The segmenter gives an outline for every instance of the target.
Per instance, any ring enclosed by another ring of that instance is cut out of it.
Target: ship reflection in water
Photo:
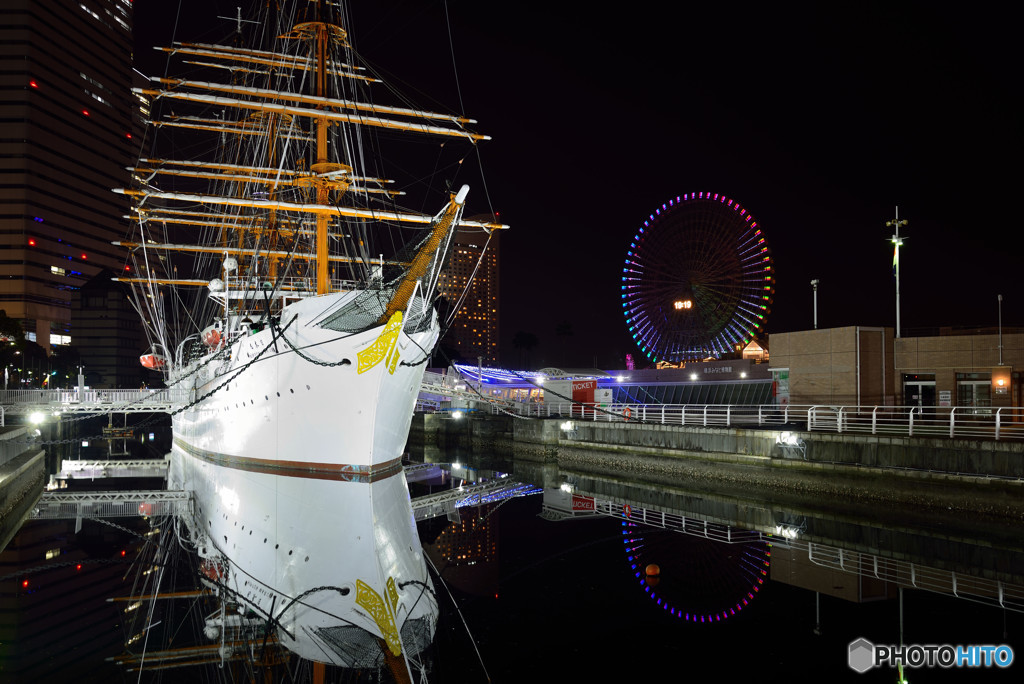
[[[1020,524],[946,512],[846,507],[839,513],[835,502],[789,501],[782,507],[765,498],[685,490],[683,483],[651,484],[560,470],[551,462],[457,455],[461,465],[452,470],[453,453],[431,452],[419,456],[442,466],[409,477],[413,499],[505,473],[543,488],[543,494],[464,506],[417,524],[442,613],[434,640],[418,659],[429,682],[620,681],[686,676],[701,661],[710,660],[720,681],[813,679],[897,682],[897,669],[878,666],[858,675],[848,665],[849,643],[862,638],[874,644],[1007,645],[1019,654],[1024,641],[1024,557]],[[196,560],[176,542],[174,521],[164,521],[161,542],[146,543],[145,528],[125,546],[110,538],[117,529],[86,520],[83,537],[72,535],[73,522],[49,545],[62,547],[63,557],[104,569],[102,582],[69,566],[10,577],[24,569],[46,566],[40,534],[53,539],[53,522],[29,523],[2,556],[4,681],[52,681],[72,672],[89,673],[81,681],[194,681],[210,674],[222,681],[244,681],[269,676],[275,681],[351,681],[369,676],[391,681],[387,665],[358,672],[328,666],[323,670],[286,652],[261,616],[241,614],[225,621],[195,571]],[[37,626],[77,623],[104,610],[110,633],[129,642],[126,646],[101,639],[85,653],[73,629],[50,641]],[[909,681],[963,681],[970,671],[936,668],[905,672]],[[181,592],[181,598],[106,603],[108,596],[135,596],[156,590],[148,579],[162,576],[161,593]],[[985,681],[1019,681],[1020,663],[985,668]],[[102,526],[102,544],[91,540]]]

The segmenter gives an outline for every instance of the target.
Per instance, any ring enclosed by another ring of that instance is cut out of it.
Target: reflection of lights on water
[[[776,438],[776,443],[792,446],[798,445],[800,441],[798,435],[790,432],[783,432]]]
[[[760,541],[744,545],[741,549],[742,558],[738,568],[742,573],[744,580],[750,584],[741,588],[742,593],[735,604],[724,609],[700,614],[687,612],[671,604],[669,600],[659,594],[658,587],[661,577],[661,569],[656,563],[649,563],[643,568],[642,556],[651,551],[644,536],[643,527],[628,521],[622,521],[623,540],[630,568],[648,596],[656,605],[675,617],[689,621],[704,623],[719,622],[737,614],[755,598],[768,575],[771,553],[771,543]]]
[[[801,530],[799,528],[787,525],[777,524],[775,530],[776,535],[780,536],[786,539],[794,539],[798,537]]]

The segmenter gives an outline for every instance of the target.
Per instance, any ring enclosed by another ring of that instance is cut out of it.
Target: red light
[[[126,556],[126,551],[124,550],[121,551],[121,556],[124,557]]]
[[[29,84],[31,88],[37,88],[39,87],[37,82],[35,80],[31,80]]]
[[[82,565],[81,564],[77,564],[76,567],[76,571],[80,571],[82,569]]]
[[[87,260],[87,256],[84,252],[81,256],[81,259],[86,260]]]
[[[130,266],[126,265],[124,268],[125,271],[130,271]]]
[[[22,585],[23,588],[27,588],[29,585],[29,581],[27,580],[23,580]]]
[[[126,133],[126,138],[128,139],[132,139],[132,134],[130,133]]]
[[[88,110],[84,109],[82,110],[82,114],[86,116],[90,116],[90,114]]]
[[[29,246],[35,246],[36,244],[36,243],[35,239],[31,238],[30,238],[28,242]]]

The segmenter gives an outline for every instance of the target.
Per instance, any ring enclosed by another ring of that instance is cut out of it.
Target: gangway
[[[420,396],[421,400],[428,396],[442,397],[448,400],[457,399],[489,404],[498,409],[511,409],[515,402],[499,396],[492,396],[481,391],[472,387],[464,380],[453,382],[449,377],[431,372],[425,372],[420,389]]]
[[[506,499],[540,493],[542,489],[533,485],[504,479],[500,479],[475,485],[464,486],[438,493],[416,497],[411,500],[415,520],[420,521],[444,515],[453,520],[459,520],[458,508],[489,503]]]
[[[90,460],[66,460],[61,461],[61,470],[53,476],[53,480],[92,480],[106,478],[147,477],[166,478],[169,461],[164,459]]]
[[[192,493],[186,491],[164,490],[99,491],[71,492],[64,490],[44,491],[28,517],[35,520],[52,519],[111,518],[116,517],[177,515],[187,514]],[[458,519],[457,508],[483,504],[538,493],[542,490],[534,485],[512,481],[506,478],[475,485],[465,486],[438,493],[412,498],[411,503],[416,521],[444,515]]]
[[[185,515],[188,511],[191,493],[185,491],[153,490],[73,492],[57,490],[44,491],[30,513],[29,518],[35,520],[129,517],[144,516]]]
[[[23,416],[38,413],[54,415],[70,414],[153,413],[171,413],[186,405],[189,398],[186,390],[178,389],[143,390],[0,390],[0,416],[13,415]]]
[[[8,415],[26,416],[38,413],[59,416],[65,414],[90,414],[103,415],[117,413],[174,413],[188,404],[190,399],[188,391],[176,388],[172,389],[147,390],[0,390],[0,425],[4,425],[4,417]],[[420,395],[486,403],[498,408],[511,409],[514,403],[501,397],[485,395],[463,383],[454,384],[433,373],[426,373],[420,387]]]

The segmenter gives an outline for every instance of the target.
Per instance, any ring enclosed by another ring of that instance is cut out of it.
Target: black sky
[[[890,220],[898,204],[908,238],[901,256],[903,333],[946,325],[995,326],[998,294],[1003,294],[1003,325],[1024,325],[1024,296],[1016,291],[1021,250],[1016,204],[1020,179],[1019,74],[1011,49],[1011,19],[992,7],[938,3],[675,3],[628,3],[603,12],[595,4],[447,2],[364,2],[354,3],[352,32],[358,51],[422,106],[466,113],[479,121],[477,129],[495,138],[480,147],[487,193],[471,170],[456,181],[472,184],[469,212],[488,212],[487,199],[513,229],[502,236],[502,356],[507,365],[519,361],[510,339],[520,329],[541,338],[531,357],[533,365],[592,365],[619,368],[627,351],[639,356],[626,333],[619,296],[622,265],[630,239],[650,212],[674,196],[703,189],[736,199],[758,219],[772,249],[778,282],[767,332],[807,329],[812,326],[811,278],[819,278],[819,327],[895,324]],[[238,0],[187,0],[178,23],[178,39],[219,40],[228,28],[216,15],[234,15]],[[177,3],[136,0],[138,44],[169,41]],[[554,334],[561,322],[572,324],[572,337]]]

